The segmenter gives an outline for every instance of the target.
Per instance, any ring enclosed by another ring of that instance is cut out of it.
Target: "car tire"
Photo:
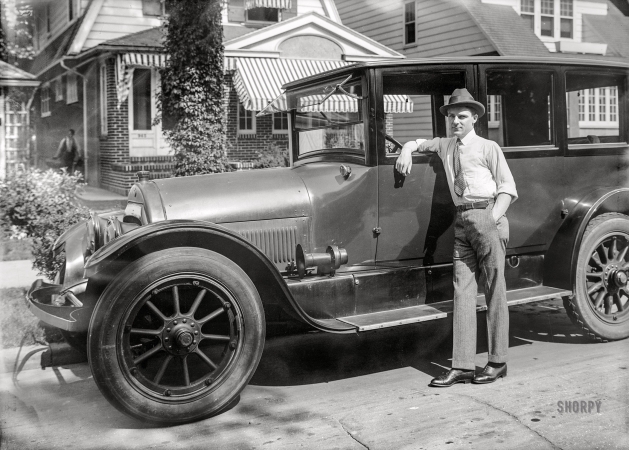
[[[575,276],[574,297],[564,299],[564,305],[572,321],[591,338],[598,341],[617,340],[629,337],[629,288],[627,284],[627,271],[629,267],[629,216],[617,213],[608,213],[595,217],[586,228],[579,250]]]
[[[89,362],[95,382],[110,403],[125,414],[143,421],[161,425],[172,425],[196,421],[219,413],[238,397],[253,375],[262,354],[265,336],[265,323],[263,307],[256,287],[242,269],[226,257],[204,249],[185,247],[164,250],[147,255],[129,265],[111,281],[100,297],[90,321],[88,341]]]

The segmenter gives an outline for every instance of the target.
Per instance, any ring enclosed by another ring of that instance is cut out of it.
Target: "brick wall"
[[[238,125],[238,111],[239,99],[232,80],[232,72],[225,75],[225,80],[227,127],[227,155],[230,161],[252,162],[258,159],[258,154],[264,149],[270,146],[275,145],[283,149],[288,149],[288,134],[273,134],[272,125],[272,115],[268,115],[261,117],[256,117],[256,134],[238,135],[237,129]]]
[[[152,179],[170,177],[174,167],[173,158],[169,156],[129,157],[129,118],[128,99],[118,109],[116,92],[114,59],[107,61],[108,114],[107,121],[108,135],[100,137],[100,154],[101,186],[106,189],[123,195],[127,194],[130,188],[137,180],[136,172],[140,170],[150,170]],[[225,78],[225,96],[224,100],[226,119],[227,156],[230,162],[245,168],[258,158],[259,153],[264,149],[275,145],[285,150],[288,146],[288,134],[273,134],[272,125],[272,115],[256,118],[256,135],[238,135],[238,95],[233,85],[232,74],[228,73]]]
[[[107,59],[107,136],[100,136],[100,155],[101,187],[126,196],[130,187],[136,179],[135,173],[117,170],[117,166],[123,166],[130,163],[129,150],[128,100],[117,107],[117,99],[115,79],[115,59]]]

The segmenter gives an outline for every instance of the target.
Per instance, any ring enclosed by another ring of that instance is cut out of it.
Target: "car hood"
[[[228,173],[172,178],[153,181],[159,191],[167,220],[181,219],[210,221],[216,223],[226,223],[295,217],[310,216],[310,202],[308,192],[302,179],[291,168],[273,168]]]

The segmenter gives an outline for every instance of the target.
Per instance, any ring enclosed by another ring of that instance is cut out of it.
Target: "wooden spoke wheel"
[[[588,224],[580,247],[575,277],[575,297],[565,302],[566,307],[574,322],[581,327],[591,336],[603,340],[614,340],[629,337],[629,217],[616,213],[608,213],[597,217]]]
[[[98,386],[114,406],[130,416],[160,424],[184,423],[216,414],[236,397],[249,381],[259,361],[264,343],[264,316],[257,290],[245,273],[229,259],[207,250],[192,248],[177,248],[150,254],[133,263],[102,294],[92,318],[89,335],[89,356],[93,374]]]

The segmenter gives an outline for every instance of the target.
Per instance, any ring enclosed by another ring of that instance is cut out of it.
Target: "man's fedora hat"
[[[448,116],[448,109],[451,107],[462,107],[466,106],[476,111],[479,117],[483,116],[485,113],[485,107],[480,103],[474,100],[472,96],[465,87],[460,89],[455,89],[452,94],[447,105],[442,106],[438,109],[444,116]]]

